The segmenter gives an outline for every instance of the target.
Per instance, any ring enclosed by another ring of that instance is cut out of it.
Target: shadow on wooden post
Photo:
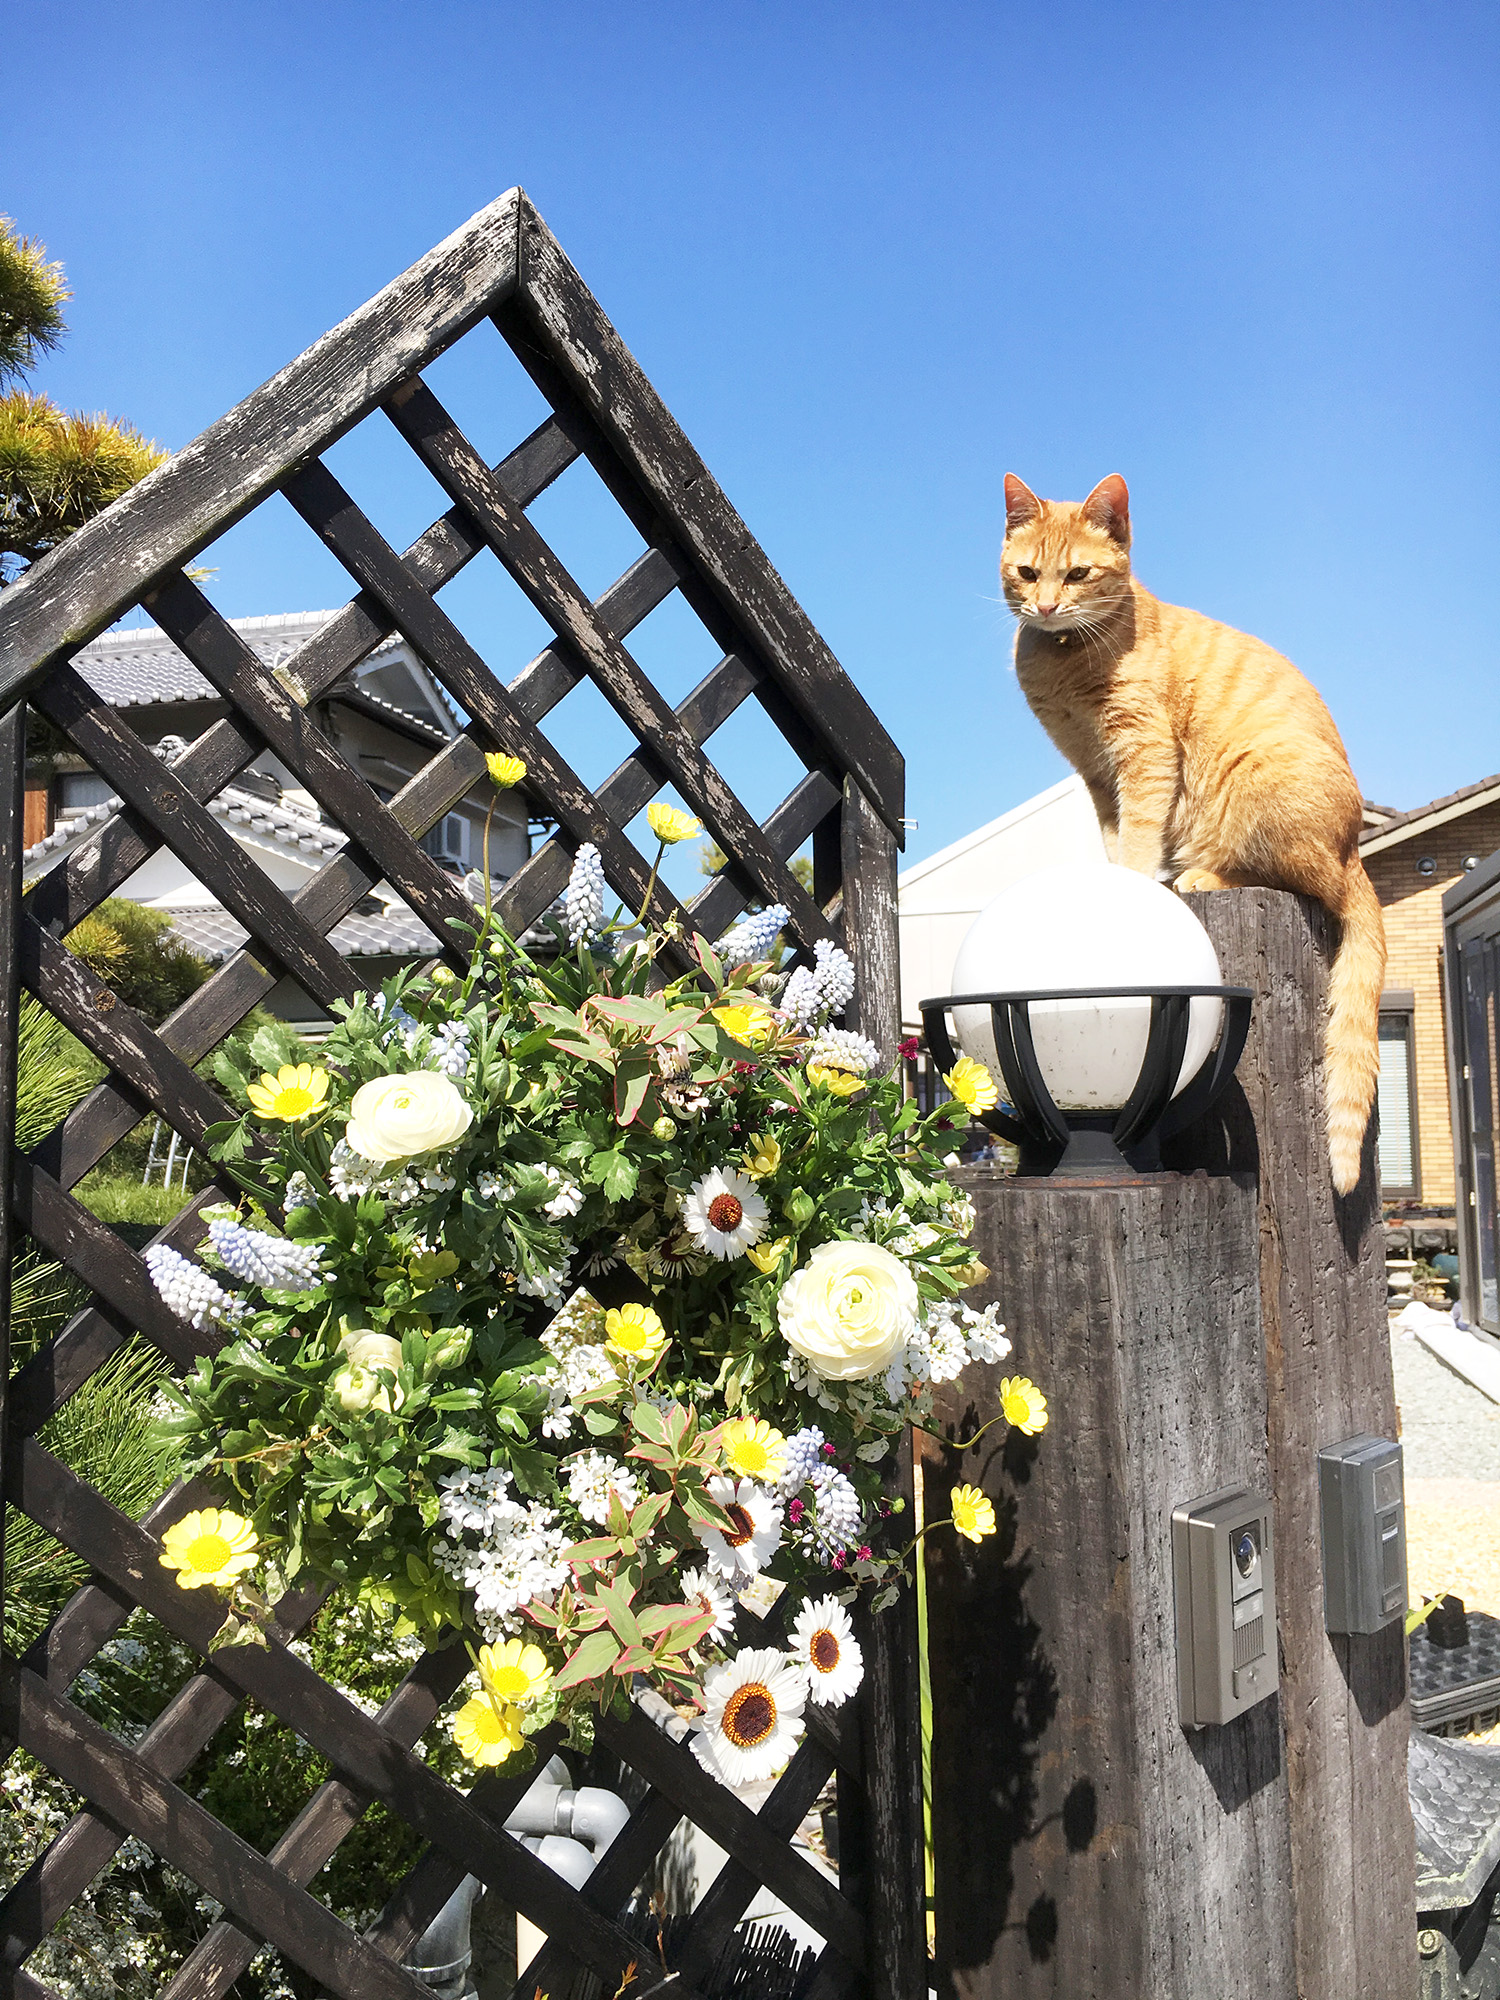
[[[994,1497],[1001,1534],[977,1549],[941,1534],[928,1540],[939,1992],[966,2000],[1275,2000],[1343,1995],[1395,2000],[1416,1990],[1413,1835],[1407,1806],[1404,1659],[1399,1623],[1372,1641],[1330,1640],[1323,1628],[1315,1450],[1362,1429],[1395,1435],[1372,1132],[1360,1190],[1340,1203],[1329,1184],[1322,1107],[1322,1027],[1330,926],[1316,907],[1275,891],[1236,891],[1192,899],[1218,948],[1224,980],[1254,987],[1257,1008],[1238,1079],[1215,1114],[1177,1143],[1165,1175],[1114,1186],[1008,1180],[985,1168],[960,1172],[980,1211],[976,1246],[992,1272],[980,1296],[998,1300],[1018,1342],[1017,1360],[1053,1398],[1046,1435],[962,1456],[929,1445],[924,1474],[927,1519],[941,1518],[950,1484],[970,1479]],[[1275,1498],[1282,1691],[1226,1727],[1187,1733],[1177,1720],[1170,1509],[1230,1480],[1270,1486]],[[993,1410],[1001,1369],[938,1406],[952,1436],[968,1435]]]

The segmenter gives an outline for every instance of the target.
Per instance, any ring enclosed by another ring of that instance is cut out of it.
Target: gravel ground
[[[1500,1407],[1443,1363],[1412,1334],[1393,1334],[1392,1354],[1407,1480],[1451,1479],[1500,1483]]]

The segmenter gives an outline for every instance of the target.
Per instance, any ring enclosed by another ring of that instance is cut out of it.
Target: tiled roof
[[[1361,837],[1361,845],[1375,839],[1385,840],[1393,833],[1405,828],[1415,828],[1418,823],[1472,799],[1478,801],[1480,794],[1493,793],[1500,787],[1500,772],[1404,813],[1390,814],[1381,825],[1369,828]]]
[[[424,956],[438,953],[440,941],[411,911],[393,905],[375,916],[352,914],[333,927],[328,937],[344,958],[379,956]],[[187,947],[210,963],[217,964],[246,942],[247,931],[217,904],[194,907],[169,907],[164,910]]]
[[[111,705],[119,708],[171,702],[220,700],[219,692],[199,673],[163,631],[153,625],[135,629],[110,631],[80,650],[73,662],[84,679]],[[267,666],[273,669],[288,660],[334,613],[328,610],[230,620],[232,628]],[[377,660],[382,653],[399,648],[402,642],[394,634],[368,657]]]
[[[333,855],[347,844],[347,834],[321,819],[229,786],[208,803],[211,814],[266,844],[270,843],[314,857]],[[56,822],[52,832],[23,852],[23,865],[31,867],[79,842],[92,828],[120,810],[122,802],[116,795],[102,803],[81,809]]]

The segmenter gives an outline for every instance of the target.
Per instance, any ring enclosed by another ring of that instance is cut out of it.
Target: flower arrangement
[[[832,1024],[854,992],[851,961],[829,941],[787,976],[772,961],[784,908],[748,916],[717,944],[605,912],[598,853],[584,846],[575,861],[551,962],[531,957],[484,912],[466,974],[406,972],[345,1006],[316,1063],[263,1068],[272,1040],[220,1058],[219,1079],[246,1109],[209,1138],[244,1199],[212,1212],[196,1261],[160,1245],[146,1254],[156,1287],[180,1315],[227,1338],[182,1384],[172,1426],[223,1500],[170,1530],[163,1557],[183,1586],[224,1590],[229,1607],[220,1643],[262,1643],[268,1590],[314,1575],[426,1644],[466,1636],[478,1682],[451,1722],[457,1744],[479,1766],[511,1759],[552,1718],[587,1742],[594,1714],[645,1682],[701,1723],[694,1747],[730,1783],[776,1769],[802,1733],[807,1706],[840,1704],[859,1686],[863,1661],[847,1607],[864,1587],[878,1609],[898,1590],[904,1561],[881,1532],[882,1464],[908,1425],[930,1416],[932,1386],[1010,1352],[1003,1327],[959,1296],[984,1274],[967,1243],[973,1207],[948,1181],[948,1110],[924,1118],[869,1040]],[[734,1648],[737,1595],[767,1577],[794,1592],[787,1648]],[[1008,1378],[1003,1418],[1033,1434],[1046,1422],[1045,1399],[1025,1378]],[[960,1488],[952,1525],[974,1540],[994,1531],[988,1500]],[[652,822],[662,846],[699,831],[689,816],[664,806]],[[690,970],[663,977],[667,946],[691,952]],[[494,759],[496,784],[519,782],[518,759]]]

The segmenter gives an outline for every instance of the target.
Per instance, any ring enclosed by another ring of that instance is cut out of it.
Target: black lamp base
[[[1019,1174],[1101,1181],[1135,1179],[1161,1171],[1160,1141],[1200,1117],[1227,1084],[1242,1051],[1248,1029],[1252,996],[1249,988],[1176,986],[1153,989],[1098,989],[952,996],[920,1003],[928,1045],[942,1072],[951,1069],[958,1058],[947,1024],[948,1011],[959,1006],[988,1005],[1010,1109],[979,1114],[983,1125],[1019,1146]],[[1065,1112],[1054,1103],[1043,1079],[1032,1039],[1029,1005],[1033,1000],[1143,998],[1150,999],[1150,1024],[1142,1066],[1128,1101],[1117,1111],[1100,1114]],[[1200,995],[1223,1001],[1223,1022],[1216,1047],[1195,1078],[1174,1098],[1173,1091],[1186,1049],[1191,1001]]]

